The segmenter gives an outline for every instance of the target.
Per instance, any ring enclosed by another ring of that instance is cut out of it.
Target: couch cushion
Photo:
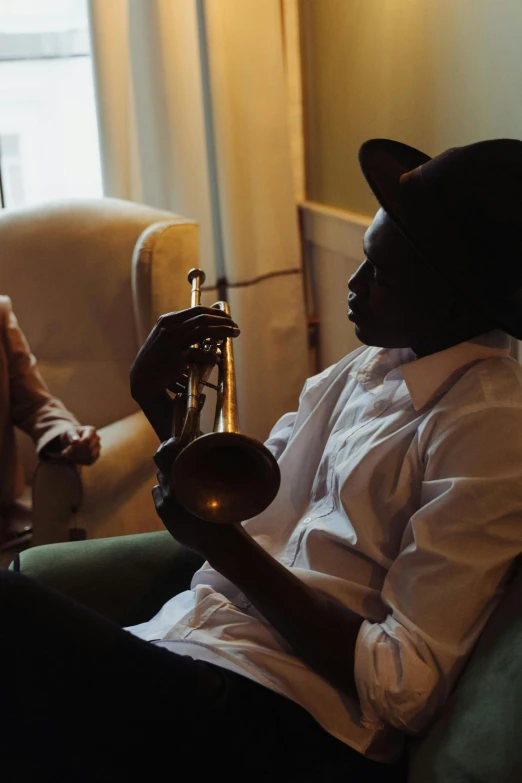
[[[188,588],[193,574],[203,562],[200,556],[178,544],[167,531],[40,546],[22,552],[13,564],[13,568],[53,588],[112,620],[123,625],[132,625],[147,621],[174,595]]]
[[[442,714],[427,737],[411,753],[409,783],[520,783],[522,779],[522,569],[519,565],[513,582],[490,619],[480,638],[476,648]]]

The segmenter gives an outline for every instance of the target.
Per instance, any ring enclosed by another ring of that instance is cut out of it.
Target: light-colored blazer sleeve
[[[38,453],[52,440],[74,426],[79,426],[79,422],[65,407],[62,402],[50,393],[38,370],[36,360],[32,354],[26,339],[19,326],[8,297],[0,297],[0,310],[3,319],[5,347],[8,362],[11,422],[33,438]]]

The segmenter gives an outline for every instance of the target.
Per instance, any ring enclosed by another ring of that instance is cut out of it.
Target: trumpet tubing
[[[276,497],[280,483],[280,471],[276,459],[262,443],[240,432],[238,419],[236,381],[232,337],[212,345],[218,352],[218,372],[217,397],[213,432],[199,435],[200,415],[203,403],[201,390],[208,381],[209,369],[205,366],[191,365],[188,369],[186,391],[186,411],[180,438],[182,449],[173,465],[170,479],[172,490],[185,508],[199,518],[218,523],[237,523],[261,513]],[[192,285],[191,307],[200,305],[200,288],[206,277],[202,270],[192,268],[187,278]],[[227,302],[217,302],[213,306],[230,316],[230,309]]]

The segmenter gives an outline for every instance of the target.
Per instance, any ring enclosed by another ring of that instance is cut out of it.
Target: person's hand
[[[238,536],[243,535],[243,528],[239,525],[208,522],[197,517],[185,509],[177,499],[174,492],[170,486],[167,476],[170,476],[172,465],[179,452],[179,448],[176,439],[170,439],[161,445],[154,456],[154,460],[158,468],[157,479],[159,484],[153,488],[152,493],[157,513],[167,529],[178,542],[196,552],[206,559],[211,561],[225,554],[229,554]]]
[[[60,440],[61,449],[60,457],[71,461],[79,465],[92,465],[100,457],[100,439],[95,428],[91,426],[79,426],[81,427],[72,428],[61,435]]]
[[[177,385],[182,379],[184,370],[189,363],[200,363],[215,364],[215,353],[199,348],[190,348],[196,343],[201,344],[207,337],[216,340],[235,337],[240,333],[236,323],[219,309],[199,306],[161,316],[144,343],[133,364],[130,373],[131,394],[139,404],[144,400],[155,398],[169,390],[174,392],[178,391]]]

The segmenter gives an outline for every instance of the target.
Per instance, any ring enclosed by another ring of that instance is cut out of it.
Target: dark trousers
[[[397,769],[371,762],[325,732],[307,712],[292,702],[243,677],[220,668],[176,654],[139,639],[89,609],[21,574],[0,570],[1,687],[0,776],[5,783],[46,781],[74,783],[106,781],[206,780],[255,780],[380,781],[403,780]]]

